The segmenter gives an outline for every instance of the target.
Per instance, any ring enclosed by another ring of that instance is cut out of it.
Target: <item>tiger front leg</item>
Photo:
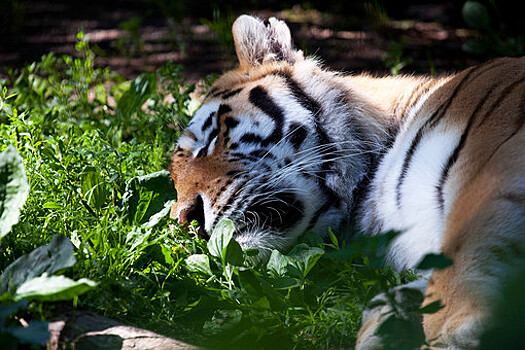
[[[387,292],[379,294],[370,301],[362,316],[362,324],[356,344],[356,350],[395,349],[413,349],[418,348],[423,344],[425,339],[422,324],[422,318],[419,310],[424,297],[424,292],[428,281],[424,278],[410,283],[393,288]]]

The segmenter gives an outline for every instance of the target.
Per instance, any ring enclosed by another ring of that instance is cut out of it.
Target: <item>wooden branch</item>
[[[51,336],[47,349],[56,350],[68,349],[81,350],[113,350],[117,349],[128,350],[147,350],[151,349],[160,350],[202,350],[202,348],[179,341],[147,330],[134,327],[120,323],[116,321],[96,314],[88,311],[78,311],[73,313],[69,316],[49,323],[49,329]]]

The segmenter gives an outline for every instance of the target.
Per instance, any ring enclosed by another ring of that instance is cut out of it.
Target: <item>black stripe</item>
[[[284,72],[280,72],[276,74],[284,78],[288,88],[289,88],[293,95],[301,105],[303,107],[309,111],[315,116],[319,115],[322,110],[321,105],[304,91],[294,79],[288,74]]]
[[[515,130],[507,137],[506,136],[505,140],[500,143],[492,153],[488,159],[487,162],[492,158],[503,145],[518,133],[525,124],[525,101],[522,100],[521,104],[520,105],[520,110],[519,117],[517,121]],[[518,85],[518,84],[523,82],[524,81],[522,78],[521,80],[515,83],[514,85]]]
[[[196,156],[197,157],[207,156],[208,150],[214,138],[218,136],[219,132],[219,130],[220,129],[216,128],[212,130],[208,138],[206,146],[201,149]]]
[[[275,159],[275,156],[270,152],[266,150],[260,149],[258,149],[250,152],[250,156],[254,157],[259,158]]]
[[[241,92],[243,88],[240,88],[236,89],[223,95],[222,97],[225,99],[226,99],[230,98],[236,95]]]
[[[228,117],[230,116],[224,118],[224,122],[225,128],[223,132],[223,144],[226,149],[227,146],[229,142],[230,144],[231,139],[229,135],[230,135],[230,131],[234,128],[239,124],[239,121],[238,121],[232,117]]]
[[[275,143],[279,142],[283,138],[283,134],[282,130],[284,125],[284,113],[282,109],[276,104],[268,94],[266,90],[261,86],[256,86],[250,91],[249,96],[249,101],[258,108],[270,117],[274,122],[274,129],[270,136],[265,139],[262,144],[266,146],[271,143]]]
[[[226,127],[228,131],[236,127],[239,123],[240,122],[232,117],[226,117],[224,121]]]
[[[468,71],[456,87],[451,95],[443,106],[443,110],[438,114],[434,114],[430,119],[430,127],[433,127],[439,123],[440,121],[446,114],[447,109],[450,107],[453,101],[464,84],[479,77],[484,73],[495,68],[496,67],[504,64],[504,62],[498,61],[490,61],[486,63],[475,67]],[[476,74],[473,76],[474,72]]]
[[[308,110],[314,117],[315,129],[320,145],[326,146],[321,153],[323,154],[323,161],[321,167],[322,171],[318,183],[322,188],[323,192],[328,196],[327,201],[318,211],[319,216],[333,206],[340,207],[342,200],[338,194],[326,185],[326,174],[330,171],[333,164],[330,160],[335,154],[337,150],[332,141],[318,119],[322,114],[322,109],[320,104],[305,92],[293,78],[288,74],[284,72],[280,72],[276,75],[283,77],[285,79],[287,86],[301,106]]]
[[[265,140],[262,137],[253,133],[246,133],[240,138],[240,142],[243,143],[261,143]]]
[[[205,122],[202,126],[201,131],[202,129],[202,133],[203,132],[212,125],[213,119],[214,115],[215,117],[215,112],[212,112],[208,117]]]
[[[287,136],[289,141],[291,142],[293,146],[296,151],[299,150],[302,144],[306,138],[308,134],[306,127],[299,123],[294,122],[290,124],[288,134]]]
[[[482,106],[484,105],[488,98],[494,91],[499,84],[497,84],[488,90],[479,102],[471,116],[458,144],[449,158],[445,167],[442,172],[437,188],[438,192],[438,202],[440,209],[444,209],[444,185],[448,177],[451,167],[455,164],[464,145],[475,118],[476,114],[480,111]],[[478,125],[478,127],[484,124],[487,119],[492,116],[495,109],[500,106],[502,101],[509,96],[513,89],[525,81],[525,77],[514,82],[501,91],[499,96],[492,104],[485,114],[483,118]],[[523,119],[518,125],[518,130],[523,126]]]
[[[493,69],[492,62],[488,62],[491,63],[489,68],[489,64],[484,64],[470,69],[456,86],[449,97],[444,104],[442,104],[417,132],[406,154],[396,186],[396,204],[399,209],[401,205],[401,188],[407,175],[408,169],[414,154],[421,141],[423,135],[429,127],[435,126],[445,114],[446,111],[450,106],[460,90],[463,86],[475,72],[477,72],[483,68],[486,70]]]
[[[464,146],[465,142],[475,118],[475,117],[487,100],[491,93],[492,94],[496,87],[497,86],[492,86],[486,93],[476,107],[469,119],[467,125],[464,130],[457,145],[448,160],[445,167],[442,171],[437,187],[437,193],[438,191],[437,199],[439,208],[443,211],[444,207],[444,185],[449,173],[452,166],[454,165],[458,158],[460,153]],[[493,104],[492,109],[493,111],[494,106]]]
[[[227,172],[226,175],[227,176],[235,178],[236,177],[243,174],[244,172],[240,170],[231,170]]]
[[[205,98],[209,96],[213,96],[217,93],[218,89],[217,87],[214,87],[210,89],[207,93],[205,97]]]
[[[218,117],[220,117],[225,114],[231,112],[232,110],[230,106],[226,104],[221,104],[218,109],[217,113]]]
[[[251,155],[239,152],[232,152],[231,155],[230,159],[238,160],[242,160],[246,159],[254,162],[260,161],[258,157],[251,156]]]

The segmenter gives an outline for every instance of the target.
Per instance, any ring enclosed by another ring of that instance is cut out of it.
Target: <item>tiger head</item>
[[[335,230],[350,221],[359,188],[365,182],[374,157],[379,152],[375,148],[384,133],[377,110],[363,102],[346,84],[343,77],[322,68],[314,59],[304,58],[302,52],[293,48],[290,32],[285,23],[272,18],[265,22],[249,16],[240,16],[233,25],[235,47],[239,62],[238,68],[223,75],[214,83],[180,138],[171,159],[170,170],[177,192],[178,201],[172,208],[170,216],[181,223],[196,220],[205,233],[209,234],[221,218],[229,217],[236,224],[235,238],[243,248],[257,248],[263,256],[273,249],[285,250],[294,244],[299,236],[309,229],[323,235],[329,226]]]

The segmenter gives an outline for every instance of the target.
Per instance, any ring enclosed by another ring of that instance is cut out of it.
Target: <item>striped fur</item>
[[[403,231],[387,252],[388,262],[397,269],[414,268],[426,253],[443,253],[454,260],[452,267],[429,274],[424,304],[440,299],[445,307],[437,313],[425,317],[423,323],[427,338],[435,345],[453,349],[475,346],[480,333],[490,321],[491,307],[500,295],[501,285],[513,267],[524,263],[525,251],[525,151],[525,59],[501,58],[447,77],[396,77],[376,78],[368,75],[346,76],[324,69],[314,60],[306,58],[292,47],[289,30],[283,22],[272,19],[266,24],[250,16],[241,16],[234,25],[233,31],[240,68],[226,73],[216,81],[181,137],[169,167],[180,199],[172,209],[172,217],[183,221],[197,219],[206,233],[210,232],[221,217],[229,217],[237,224],[236,238],[242,246],[259,248],[261,259],[272,249],[286,250],[308,228],[324,234],[328,228],[358,227],[364,234],[377,235],[390,230]],[[374,348],[373,329],[377,328],[381,315],[368,315],[359,341],[359,348]]]

